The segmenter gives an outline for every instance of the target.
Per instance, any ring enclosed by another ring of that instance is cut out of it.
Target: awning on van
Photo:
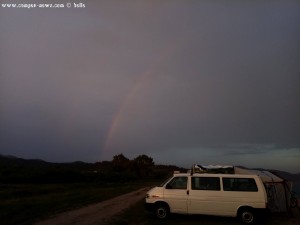
[[[241,174],[254,175],[258,175],[264,183],[272,182],[273,183],[278,182],[282,182],[285,181],[281,178],[268,171],[264,170],[259,170],[245,169],[238,167],[234,167],[234,170],[235,174]]]

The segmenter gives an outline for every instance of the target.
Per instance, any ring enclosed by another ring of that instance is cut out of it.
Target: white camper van
[[[145,199],[145,206],[148,211],[153,211],[158,218],[163,219],[167,217],[169,213],[188,214],[200,214],[220,216],[239,217],[241,221],[247,224],[253,224],[257,218],[258,214],[267,208],[267,195],[262,181],[259,176],[255,175],[225,174],[195,173],[174,173],[174,175],[160,186],[154,188],[149,191]]]

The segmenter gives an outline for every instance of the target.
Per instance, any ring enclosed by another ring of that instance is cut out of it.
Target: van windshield
[[[171,176],[172,177],[168,177],[164,182],[157,186],[159,187],[163,187],[166,183],[170,181],[171,178],[174,178]]]

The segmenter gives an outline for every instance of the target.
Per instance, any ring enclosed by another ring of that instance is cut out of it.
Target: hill
[[[25,159],[12,156],[6,156],[0,155],[0,183],[37,183],[60,182],[72,182],[85,180],[82,174],[83,171],[89,171],[93,169],[94,165],[92,164],[80,162],[66,163],[52,163],[37,159]]]

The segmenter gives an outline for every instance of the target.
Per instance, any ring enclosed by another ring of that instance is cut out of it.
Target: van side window
[[[236,191],[253,192],[257,192],[258,190],[255,180],[251,178],[223,178],[223,187],[224,191]]]
[[[220,179],[217,177],[192,177],[192,190],[220,190]]]
[[[187,177],[175,177],[166,185],[166,189],[187,189]]]

